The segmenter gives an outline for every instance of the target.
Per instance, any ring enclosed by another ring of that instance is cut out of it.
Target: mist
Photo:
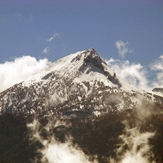
[[[119,137],[120,142],[115,150],[116,155],[115,159],[109,156],[104,159],[108,160],[108,163],[156,163],[154,160],[154,155],[152,152],[152,147],[148,140],[152,139],[155,135],[155,130],[151,130],[152,126],[148,126],[148,120],[155,114],[160,114],[160,112],[157,113],[154,108],[154,104],[141,97],[137,97],[139,101],[136,106],[132,112],[129,116],[120,122],[125,126],[122,133]],[[102,163],[96,158],[95,154],[92,158],[92,155],[86,155],[83,150],[78,144],[74,143],[74,139],[69,131],[69,128],[73,127],[70,121],[62,120],[55,119],[55,117],[48,117],[47,120],[48,120],[44,125],[39,119],[35,119],[32,123],[28,124],[28,128],[32,131],[31,134],[31,140],[38,140],[43,146],[42,148],[37,150],[42,154],[41,162],[54,163]],[[149,129],[147,131],[144,127]],[[36,162],[38,161],[36,158]],[[109,134],[108,137],[109,139]]]
[[[41,125],[39,121],[36,119],[34,119],[34,121],[32,123],[28,124],[28,128],[32,131],[31,134],[31,141],[35,141],[37,140],[42,143],[43,147],[43,148],[37,150],[42,154],[41,162],[56,163],[97,163],[97,161],[90,161],[89,156],[85,155],[83,151],[79,147],[78,145],[73,143],[73,138],[67,132],[66,135],[61,141],[54,133],[53,134],[54,128],[59,128],[65,126],[67,127],[72,125],[61,120],[55,120],[50,118],[47,125],[40,130]],[[46,138],[43,136],[42,135],[42,131],[46,132]],[[35,159],[35,163],[36,162],[39,160]]]
[[[117,156],[120,160],[120,162],[118,163],[155,163],[155,161],[150,161],[154,159],[154,156],[151,149],[152,149],[152,147],[149,142],[149,140],[155,136],[155,131],[143,131],[142,127],[150,124],[146,123],[151,117],[154,114],[159,114],[161,113],[156,113],[154,109],[154,104],[151,102],[141,98],[142,97],[137,97],[139,100],[136,107],[133,111],[134,113],[134,117],[124,120],[122,123],[125,125],[124,134],[120,135],[120,139],[122,140],[122,144],[120,146],[117,150]],[[148,126],[148,130],[150,127],[152,126]]]

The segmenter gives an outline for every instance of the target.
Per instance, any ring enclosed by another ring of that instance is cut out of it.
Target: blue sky
[[[118,51],[115,45],[116,41],[120,40],[125,43],[128,42],[128,47],[133,52],[125,55],[125,59],[135,62],[139,62],[143,64],[148,64],[163,53],[163,0],[149,0],[145,1],[141,0],[113,0],[115,1],[107,0],[68,0],[70,1],[62,0],[4,0],[0,0],[0,62],[2,63],[7,60],[11,60],[15,57],[18,57],[24,55],[30,55],[39,58],[47,57],[49,60],[54,61],[59,58],[74,52],[90,48],[91,47],[95,48],[100,55],[106,59],[113,57],[115,58],[119,58]],[[52,41],[46,41],[50,38],[56,34],[56,36]],[[48,48],[47,54],[43,53],[44,48]]]
[[[3,64],[7,61],[12,61],[16,58],[29,55],[37,60],[45,58],[52,62],[60,58],[75,52],[93,47],[101,56],[107,60],[113,58],[116,63],[120,61],[126,64],[129,60],[129,65],[138,64],[142,66],[143,68],[152,64],[158,62],[163,66],[163,59],[158,57],[163,55],[163,0],[67,0],[0,0],[0,63]],[[161,63],[158,60],[162,61]]]

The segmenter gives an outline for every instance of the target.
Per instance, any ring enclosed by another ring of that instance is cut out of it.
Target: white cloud
[[[127,60],[122,60],[124,61],[118,60],[116,60],[112,58],[110,60],[106,61],[111,69],[117,73],[117,75],[129,83],[141,89],[147,90],[147,91],[151,90],[156,87],[163,88],[163,55],[161,55],[161,56],[148,66],[144,66],[139,63],[131,63]]]
[[[160,59],[158,59],[151,64],[150,66],[151,70],[153,70],[156,74],[156,78],[152,84],[153,87],[163,87],[163,55],[162,55],[158,58]]]
[[[150,66],[152,70],[157,71],[163,71],[163,55],[161,55],[158,60],[157,59],[154,63],[150,64],[152,65]]]
[[[47,59],[41,59],[37,61],[36,58],[29,56],[22,56],[24,57],[17,58],[13,61],[9,62],[5,62],[4,64],[0,64],[0,92],[6,89],[15,84],[27,79],[33,75],[40,72],[42,70],[46,68],[50,63]]]
[[[53,36],[46,40],[47,42],[51,42],[53,40],[58,37],[60,37],[60,34],[58,33],[54,33]]]
[[[51,49],[49,46],[45,48],[42,52],[44,54],[49,54]]]
[[[145,67],[144,67],[139,63],[135,64],[137,63],[131,63],[127,60],[123,61],[117,60],[115,60],[111,58],[109,61],[107,61],[109,68],[110,66],[112,70],[116,72],[118,76],[119,76],[126,81],[131,84],[141,89],[143,89],[148,90],[149,88],[148,89],[148,84],[149,84],[147,79],[146,77],[147,73],[145,69]]]
[[[74,146],[73,147],[71,142],[61,143],[59,143],[54,140],[52,141],[54,142],[47,144],[46,143],[46,147],[42,152],[42,153],[44,157],[43,161],[47,159],[49,163],[91,163],[87,157],[84,153],[84,152],[79,149],[76,149]]]
[[[132,50],[131,50],[128,48],[129,44],[127,41],[126,43],[121,41],[121,40],[118,41],[117,40],[115,44],[116,46],[117,50],[118,49],[119,56],[123,58],[124,58],[127,53],[131,53],[134,51]]]

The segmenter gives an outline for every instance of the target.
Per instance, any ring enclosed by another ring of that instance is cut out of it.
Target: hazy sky
[[[7,85],[15,79],[14,83],[18,82],[40,71],[54,61],[60,58],[75,52],[93,47],[103,58],[107,60],[112,69],[119,73],[121,77],[138,86],[141,88],[151,88],[155,86],[163,86],[163,0],[0,0],[0,81],[2,86],[2,90],[13,84]],[[18,77],[21,74],[19,81]]]
[[[100,55],[106,59],[113,57],[115,58],[128,59],[133,62],[139,62],[143,64],[148,64],[159,56],[163,54],[163,0],[83,0],[16,0],[0,0],[0,64],[7,60],[13,60],[13,58],[25,55],[33,56],[37,59],[47,57],[50,61],[54,61],[59,58],[74,52],[87,49],[93,47]],[[118,42],[120,48],[122,42],[128,49],[128,51],[121,54],[121,58],[119,55],[116,42]]]

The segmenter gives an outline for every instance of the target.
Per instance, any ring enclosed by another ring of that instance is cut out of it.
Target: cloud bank
[[[118,50],[119,56],[123,58],[124,58],[127,53],[131,53],[134,51],[132,50],[131,50],[128,48],[129,44],[128,42],[124,42],[120,40],[116,42],[115,45]]]
[[[47,59],[44,59],[36,60],[36,58],[29,56],[22,56],[24,57],[17,58],[13,61],[9,62],[5,62],[4,64],[0,64],[0,92],[3,91],[13,85],[27,79],[32,76],[39,72],[47,67],[50,63]]]

